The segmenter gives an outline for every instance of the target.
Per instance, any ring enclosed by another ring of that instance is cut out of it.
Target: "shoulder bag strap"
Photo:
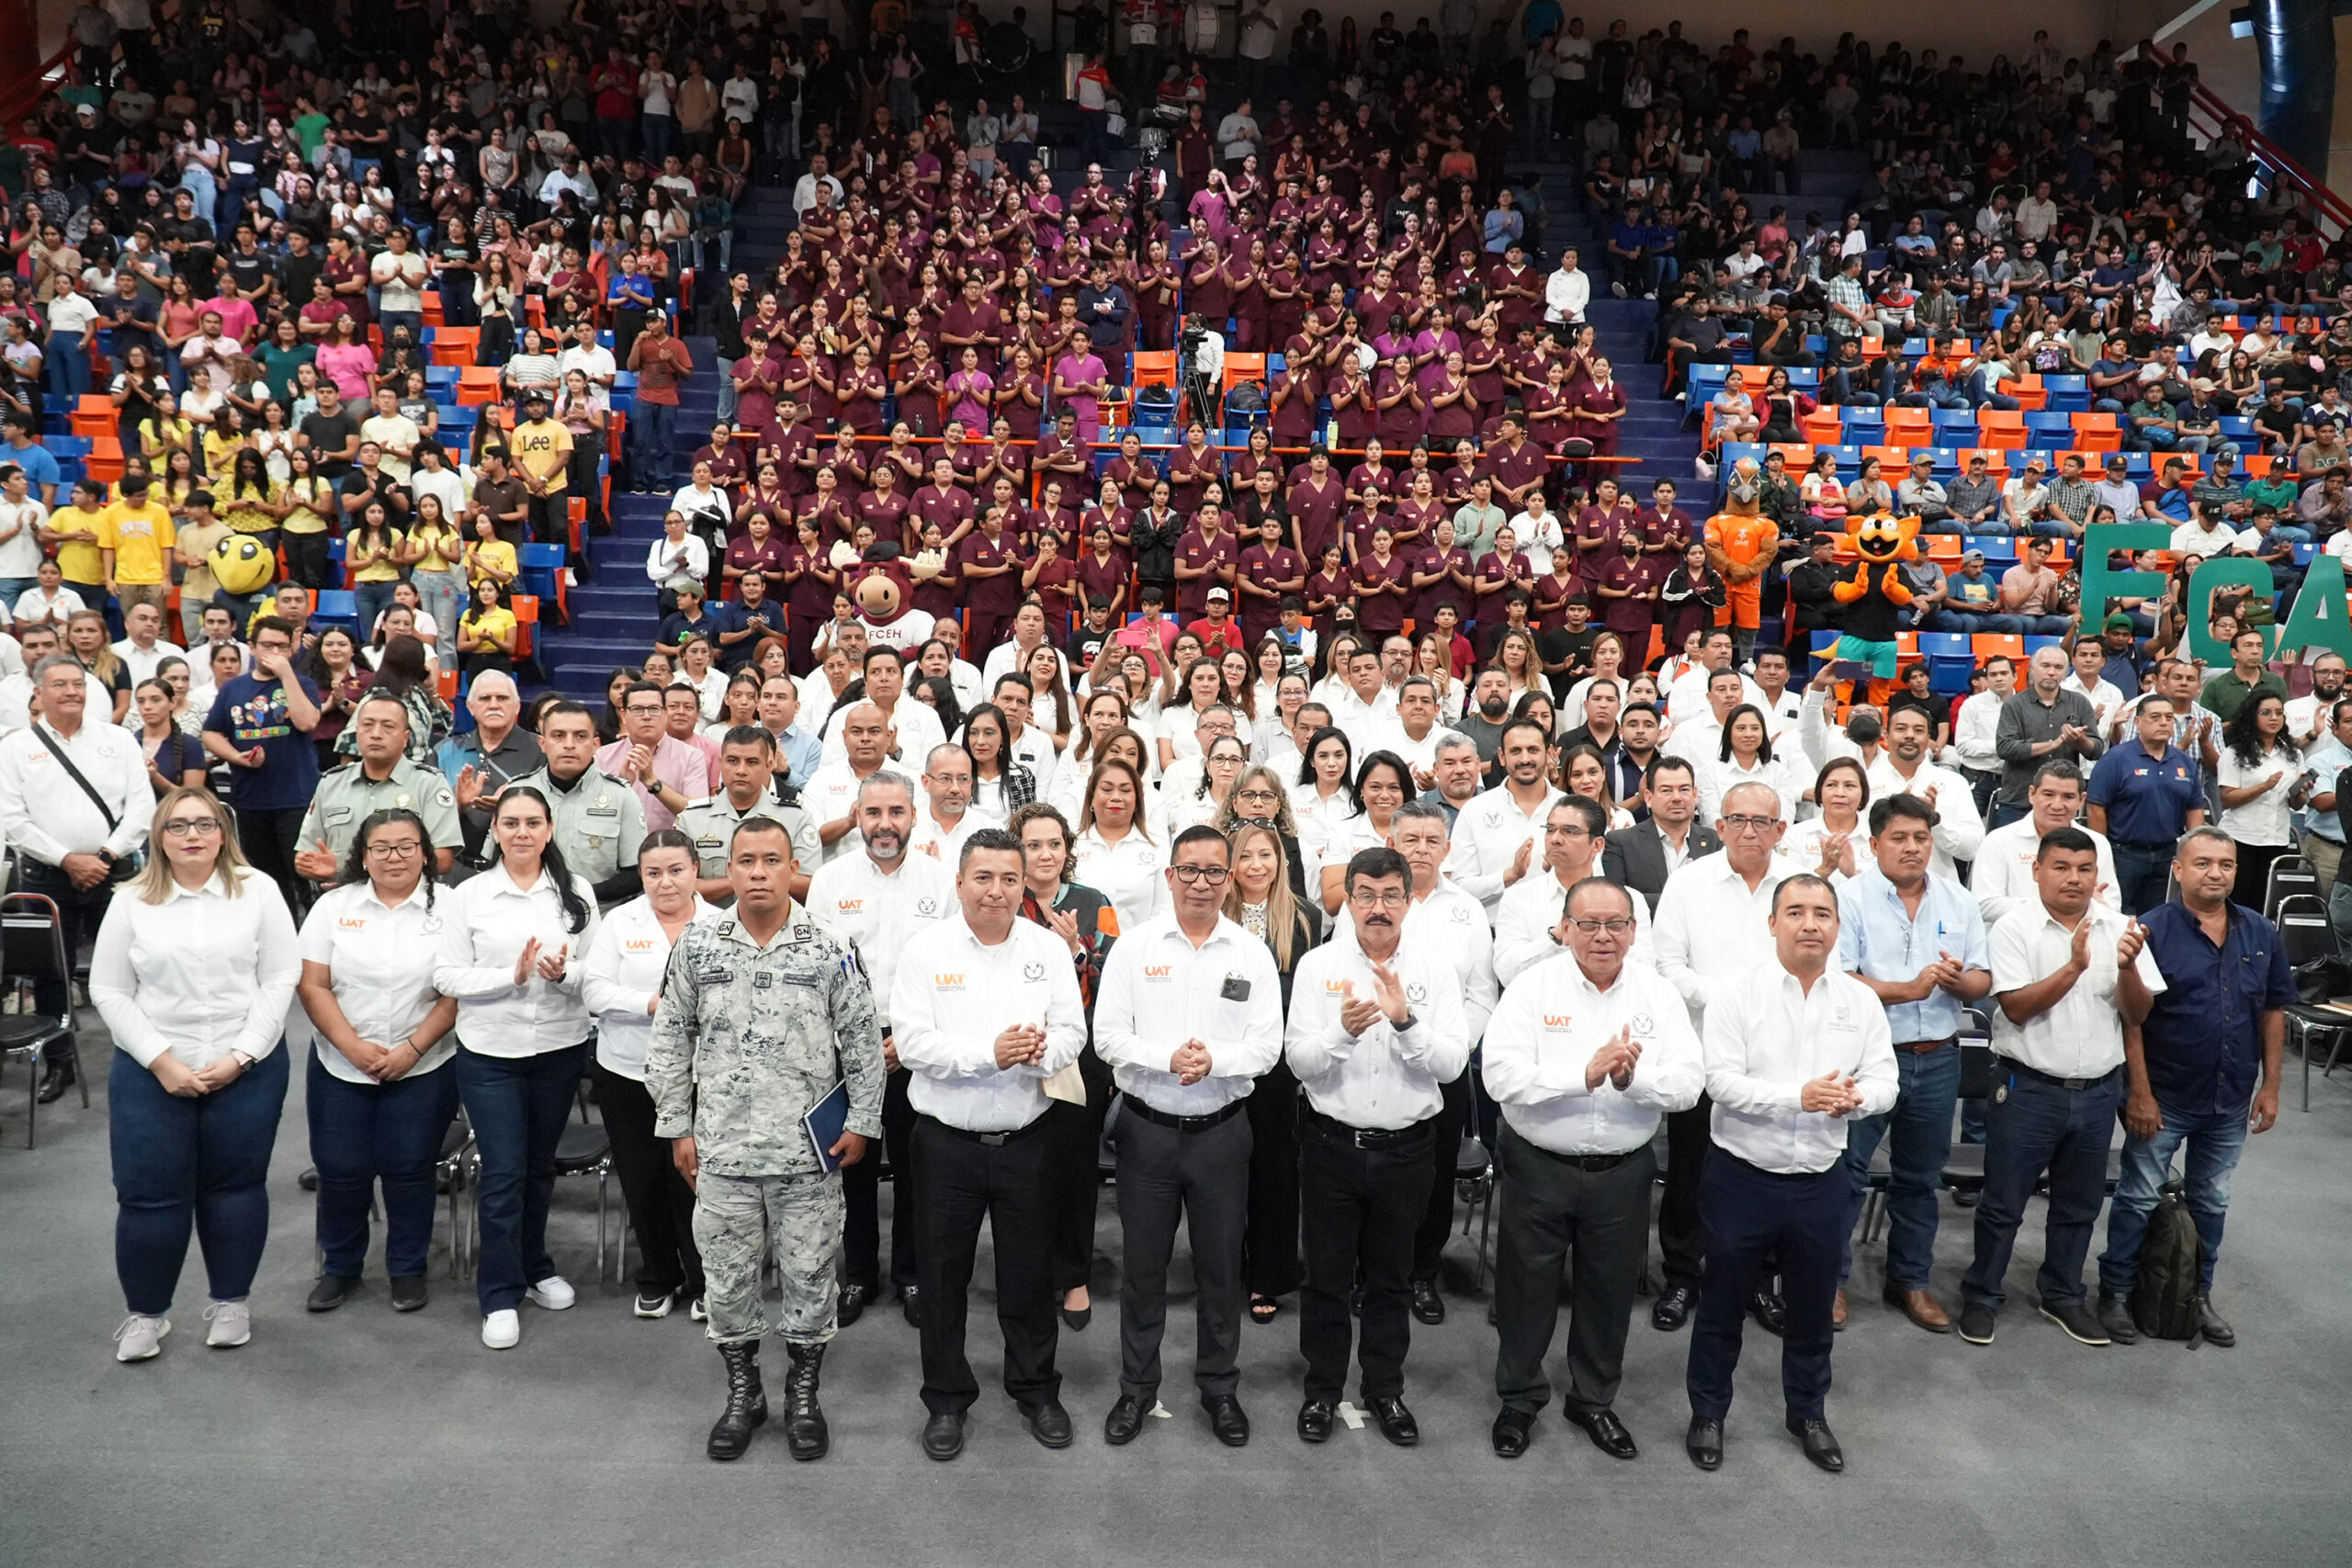
[[[110,835],[119,825],[119,818],[67,754],[62,739],[37,721],[32,727],[52,756],[100,812],[107,824]]]

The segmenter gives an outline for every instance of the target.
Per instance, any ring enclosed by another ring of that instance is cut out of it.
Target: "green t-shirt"
[[[2243,487],[2243,498],[2251,505],[2269,504],[2284,514],[2300,498],[2300,488],[2290,469],[2280,471],[2275,469],[2272,477],[2250,480]]]
[[[314,113],[295,118],[292,126],[300,140],[301,152],[306,164],[322,140],[322,133],[333,122],[325,114]]]

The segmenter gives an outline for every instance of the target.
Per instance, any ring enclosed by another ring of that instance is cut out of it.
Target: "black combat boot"
[[[809,1345],[787,1344],[791,1367],[787,1375],[785,1431],[789,1452],[797,1461],[822,1458],[829,1450],[829,1429],[817,1396],[825,1347],[821,1344]]]
[[[768,1410],[758,1366],[758,1342],[722,1343],[718,1348],[727,1370],[728,1393],[726,1408],[711,1430],[707,1447],[709,1457],[717,1461],[733,1461],[743,1456],[753,1431],[767,1420]]]

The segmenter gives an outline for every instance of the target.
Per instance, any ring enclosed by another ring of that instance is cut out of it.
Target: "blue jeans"
[[[2139,1253],[2175,1153],[2186,1143],[2185,1197],[2199,1237],[2200,1287],[2210,1292],[2224,1230],[2230,1180],[2249,1134],[2248,1107],[2193,1113],[2166,1108],[2159,1102],[2162,1129],[2152,1141],[2126,1134],[2120,1183],[2109,1211],[2106,1248],[2098,1263],[2102,1295],[2127,1296],[2136,1282]]]
[[[1939,632],[1972,634],[2016,634],[2022,631],[2023,624],[2018,618],[1998,614],[1988,615],[1968,614],[1941,608],[1929,617],[1928,629]]]
[[[394,604],[398,580],[383,581],[364,581],[356,584],[354,589],[357,618],[357,637],[363,644],[369,640],[378,617]],[[436,631],[443,625],[436,620]]]
[[[2125,912],[2135,917],[2164,904],[2173,855],[2173,846],[2162,844],[2132,844],[2110,839],[2119,885],[2118,891]]]
[[[650,490],[673,490],[673,438],[675,406],[653,403],[639,399],[628,414],[632,434],[631,459],[638,484]]]
[[[458,1107],[457,1077],[451,1066],[383,1084],[357,1084],[337,1077],[309,1051],[306,1083],[311,1156],[318,1173],[317,1236],[326,1275],[355,1279],[361,1276],[369,1244],[371,1191],[381,1180],[386,1229],[385,1269],[389,1277],[421,1276],[425,1273],[436,1197],[435,1167],[443,1140]]]
[[[167,1092],[154,1075],[119,1049],[113,1055],[108,1079],[109,1144],[119,1208],[115,1262],[130,1313],[163,1316],[173,1302],[192,1228],[203,1252],[211,1300],[242,1301],[249,1294],[268,1235],[268,1201],[266,1181],[288,1079],[288,1050],[282,1043],[228,1087],[207,1095],[181,1099]]]
[[[1885,1283],[1904,1291],[1928,1289],[1938,1224],[1938,1191],[1951,1144],[1952,1118],[1960,1076],[1960,1052],[1949,1043],[1929,1053],[1897,1052],[1899,1099],[1891,1112],[1849,1121],[1845,1168],[1850,1184],[1852,1218],[1858,1222],[1863,1206],[1871,1156],[1883,1137],[1888,1143],[1891,1176],[1886,1194],[1887,1230]],[[1853,1265],[1852,1224],[1849,1224],[1839,1272],[1841,1285],[1851,1276]]]
[[[379,311],[378,323],[389,343],[395,327],[405,325],[409,329],[411,344],[421,344],[424,322],[421,312],[400,311]]]
[[[2045,1307],[2081,1302],[2086,1293],[2082,1277],[2091,1233],[2104,1198],[2107,1152],[2124,1094],[2124,1074],[2120,1066],[2083,1089],[2070,1090],[2046,1078],[1996,1059],[1994,1092],[1986,1105],[1985,1182],[1975,1217],[1973,1259],[1962,1280],[1963,1300],[1999,1310],[2005,1300],[2003,1281],[2025,1207],[2039,1177],[2048,1171],[2049,1188],[2044,1260],[2036,1277],[2040,1299]]]
[[[420,596],[424,611],[434,619],[436,631],[435,641],[443,668],[454,668],[457,655],[456,632],[464,597],[458,572],[452,570],[413,570],[410,577]]]
[[[475,1131],[481,1163],[478,1198],[478,1298],[482,1314],[517,1308],[531,1285],[557,1272],[546,1245],[546,1226],[555,1182],[555,1153],[589,1055],[585,1043],[520,1059],[484,1055],[460,1043],[453,1066],[462,1101]]]
[[[91,374],[87,347],[78,336],[53,341],[48,344],[47,375],[51,392],[63,412],[70,412],[81,397],[91,389]]]
[[[0,578],[0,604],[5,604],[6,611],[12,614],[17,602],[23,594],[38,588],[38,579],[33,577],[17,577],[14,578]]]

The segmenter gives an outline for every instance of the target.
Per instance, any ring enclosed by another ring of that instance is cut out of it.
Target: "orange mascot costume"
[[[1710,518],[1705,525],[1704,542],[1709,564],[1726,582],[1726,602],[1716,622],[1733,628],[1736,660],[1743,664],[1751,658],[1760,621],[1762,579],[1776,560],[1780,534],[1772,522],[1760,514],[1761,468],[1752,458],[1741,458],[1732,466],[1727,477],[1725,510]]]
[[[1915,596],[1902,580],[1898,563],[1918,558],[1916,540],[1920,525],[1918,517],[1881,515],[1847,517],[1845,528],[1858,556],[1852,575],[1834,584],[1832,596],[1845,608],[1841,636],[1831,655],[1840,661],[1867,662],[1870,668],[1869,703],[1883,710],[1897,671],[1899,615],[1902,608],[1911,604]]]

